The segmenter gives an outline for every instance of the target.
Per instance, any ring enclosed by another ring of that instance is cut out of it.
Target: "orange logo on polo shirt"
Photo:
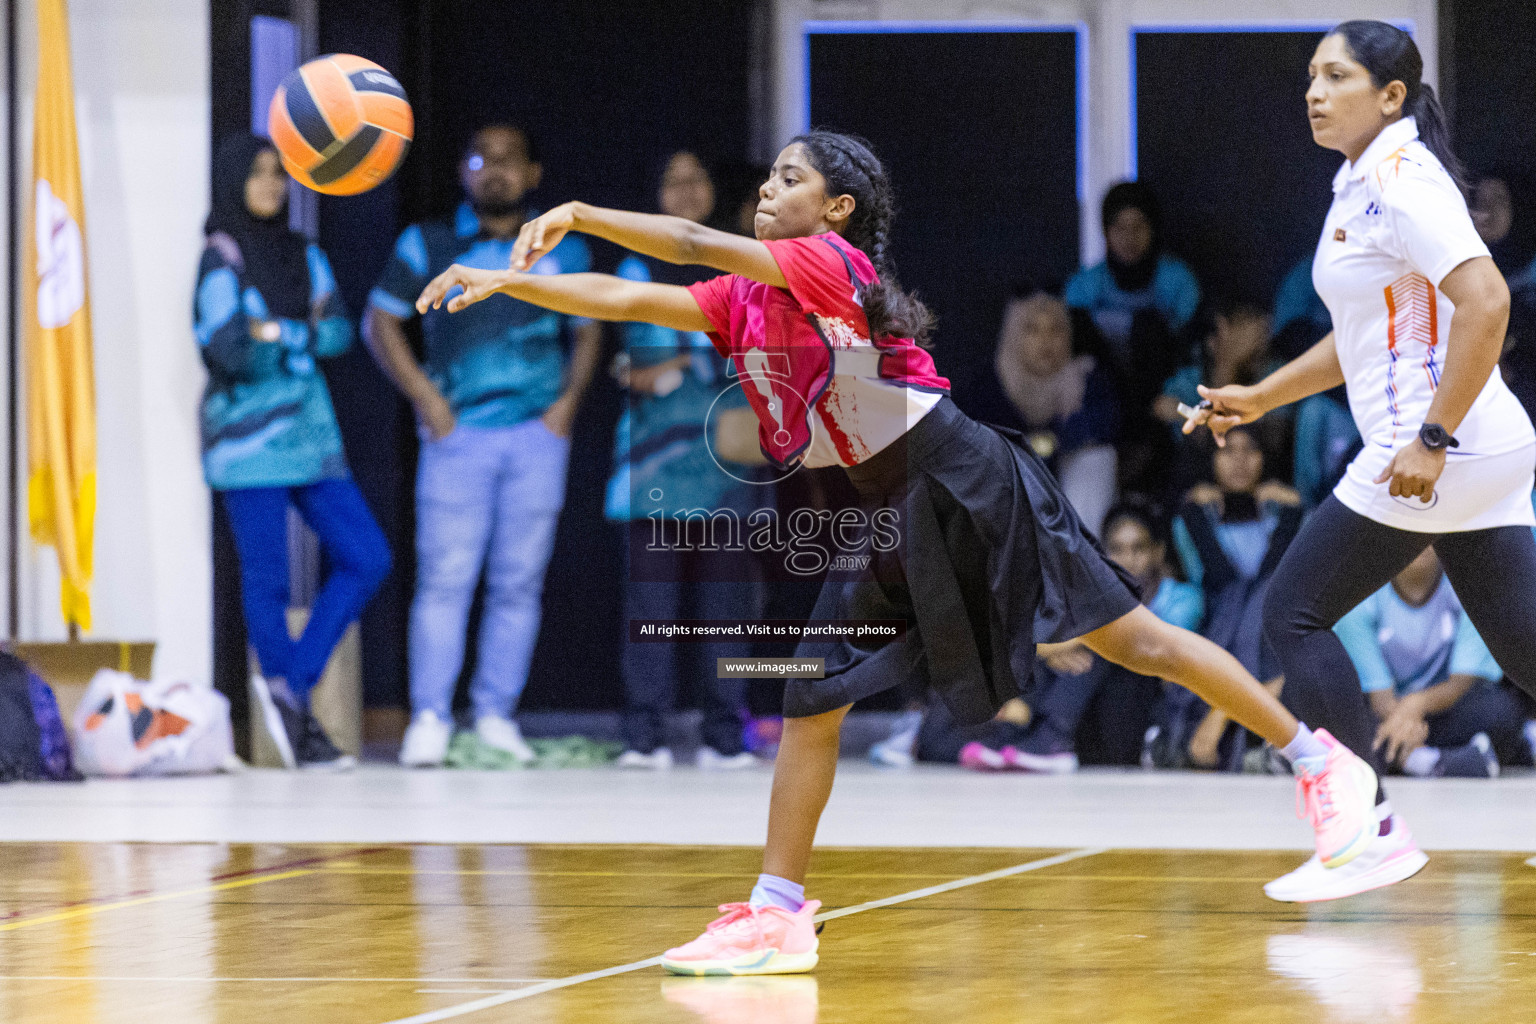
[[[1333,237],[1334,241],[1342,243],[1346,241],[1346,232],[1344,228],[1341,227],[1336,229]]]

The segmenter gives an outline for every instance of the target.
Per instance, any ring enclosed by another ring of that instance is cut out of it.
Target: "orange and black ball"
[[[387,179],[403,159],[413,135],[414,115],[402,87],[388,71],[371,61],[349,54],[333,54],[310,61],[286,76],[269,106],[268,131],[288,173],[305,186],[329,195],[352,195],[367,191]]]

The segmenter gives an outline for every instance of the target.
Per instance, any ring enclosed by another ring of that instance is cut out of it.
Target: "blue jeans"
[[[536,418],[509,428],[457,427],[446,439],[422,442],[417,479],[417,579],[409,626],[411,704],[414,712],[430,710],[445,720],[450,716],[455,685],[462,669],[471,605],[483,570],[486,577],[486,594],[479,636],[479,657],[470,693],[476,717],[510,715],[524,689],[540,624],[543,582],[564,497],[570,440],[555,436]]]
[[[391,558],[387,542],[353,480],[327,479],[303,487],[230,489],[219,492],[230,519],[241,568],[242,598],[249,640],[255,649],[264,675],[283,678],[296,697],[304,701],[319,679],[332,652],[348,625],[355,620],[390,570]],[[286,615],[290,597],[287,509],[291,502],[318,537],[329,571],[315,599],[305,629],[297,641],[290,637]]]

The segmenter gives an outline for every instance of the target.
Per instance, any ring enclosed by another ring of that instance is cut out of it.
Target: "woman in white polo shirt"
[[[1286,704],[1306,721],[1324,726],[1362,757],[1372,758],[1373,728],[1357,673],[1331,626],[1433,544],[1465,608],[1501,666],[1529,693],[1536,685],[1530,638],[1536,634],[1536,557],[1531,500],[1536,431],[1496,368],[1508,323],[1509,290],[1470,220],[1442,111],[1430,86],[1421,82],[1422,58],[1410,36],[1385,22],[1351,21],[1338,26],[1317,46],[1306,97],[1314,140],[1346,156],[1313,266],[1314,284],[1332,314],[1334,330],[1310,350],[1252,387],[1200,388],[1209,404],[1189,418],[1186,430],[1207,422],[1220,439],[1227,429],[1344,382],[1364,446],[1333,493],[1311,517],[1277,569],[1265,606],[1265,630],[1284,668]],[[1338,898],[1402,880],[1417,872],[1427,860],[1380,794],[1381,835],[1348,865],[1327,870],[1315,859],[1265,888],[1284,902]]]

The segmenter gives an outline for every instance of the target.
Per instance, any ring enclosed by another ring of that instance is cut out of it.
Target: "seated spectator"
[[[1106,259],[1093,267],[1080,270],[1068,281],[1065,296],[1068,305],[1089,311],[1112,346],[1122,350],[1129,346],[1133,315],[1148,309],[1156,312],[1174,335],[1183,331],[1196,312],[1200,299],[1200,288],[1192,271],[1179,259],[1162,251],[1160,206],[1151,190],[1144,183],[1128,181],[1116,184],[1106,193],[1101,212],[1106,244]]]
[[[1531,750],[1523,726],[1530,714],[1527,698],[1500,682],[1503,674],[1461,606],[1432,546],[1384,587],[1346,615],[1334,626],[1359,674],[1362,687],[1379,722],[1374,744],[1386,765],[1414,776],[1495,777],[1501,764],[1530,763]]]
[[[1262,607],[1268,583],[1287,547],[1298,531],[1302,517],[1299,496],[1288,485],[1264,480],[1265,454],[1252,427],[1238,427],[1228,433],[1226,446],[1216,450],[1213,462],[1215,482],[1193,487],[1174,523],[1175,544],[1187,578],[1204,591],[1208,615],[1203,634],[1235,656],[1259,680],[1274,680],[1279,674],[1278,662],[1262,637]],[[1152,751],[1154,764],[1177,764],[1185,754],[1196,767],[1240,769],[1245,746],[1241,730],[1227,730],[1228,719],[1182,688],[1168,687],[1158,751]]]
[[[1151,511],[1136,505],[1121,505],[1107,517],[1103,540],[1107,555],[1137,581],[1144,604],[1162,620],[1186,629],[1197,630],[1205,618],[1205,597],[1199,586],[1175,579],[1169,570],[1166,528]],[[1084,763],[1130,765],[1139,763],[1144,740],[1165,686],[1162,681],[1136,674],[1098,659],[1105,677],[1087,706],[1076,737],[1079,756]]]
[[[1489,246],[1497,264],[1506,277],[1511,294],[1510,314],[1504,351],[1500,363],[1501,372],[1506,382],[1530,414],[1536,415],[1536,260],[1531,259],[1536,228],[1513,216],[1516,203],[1506,213],[1494,182],[1503,182],[1499,179],[1486,179],[1474,190],[1471,211],[1480,235]],[[1516,198],[1525,189],[1521,187],[1512,190]],[[1507,176],[1510,184],[1521,180],[1514,176]],[[1498,234],[1508,220],[1507,234]],[[1491,197],[1484,197],[1485,185]]]
[[[925,711],[915,738],[915,755],[917,760],[933,763],[959,764],[976,771],[995,771],[1010,768],[1002,753],[1022,735],[1031,719],[1032,709],[1019,697],[1006,703],[992,720],[977,726],[965,727],[958,725],[942,700],[931,701]]]
[[[655,520],[676,522],[688,512],[719,509],[739,502],[750,469],[731,460],[729,474],[716,459],[764,461],[756,442],[756,421],[747,423],[746,444],[723,445],[719,430],[747,411],[745,395],[729,379],[730,368],[704,334],[635,323],[620,326],[624,346],[614,374],[630,396],[616,433],[615,471],[608,488],[606,515],[626,528],[625,621],[691,618],[737,620],[756,618],[760,606],[750,553],[724,545],[712,548],[703,537],[655,544]],[[674,761],[664,737],[664,717],[673,710],[679,680],[691,676],[703,713],[699,768],[747,768],[757,761],[744,747],[746,680],[716,678],[716,658],[749,656],[750,643],[725,641],[698,646],[626,641],[622,658],[625,750],[616,763],[625,768],[668,768]],[[660,212],[706,224],[716,209],[713,175],[698,156],[684,149],[668,156],[657,184]],[[631,255],[619,265],[618,277],[687,285],[713,272]],[[697,665],[681,665],[679,654],[698,653]]]
[[[1312,278],[1313,259],[1309,256],[1295,265],[1282,281],[1275,298],[1270,349],[1273,355],[1282,362],[1296,358],[1323,338],[1332,330],[1331,314],[1316,292]]]
[[[1134,763],[1159,690],[1159,682],[1106,662],[1078,643],[1041,646],[1035,672],[1035,687],[1020,706],[1010,702],[994,721],[972,730],[960,730],[938,705],[927,714],[919,733],[918,746],[921,759],[954,762],[979,770],[1013,769],[1054,774],[1075,772],[1079,765],[1078,744],[1092,750],[1096,762]],[[1198,588],[1167,577],[1165,570],[1166,545],[1158,539],[1152,515],[1134,506],[1121,506],[1109,512],[1105,528],[1106,551],[1138,584],[1148,607],[1162,619],[1187,629],[1199,626],[1204,600]]]
[[[1508,283],[1511,295],[1510,311],[1505,342],[1499,365],[1501,373],[1506,383],[1525,408],[1528,414],[1536,415],[1536,261],[1525,270],[1509,278]]]
[[[1160,209],[1150,189],[1138,182],[1122,182],[1108,190],[1102,208],[1107,254],[1105,261],[1076,273],[1067,284],[1064,296],[1068,307],[1088,313],[1102,341],[1101,365],[1112,372],[1125,411],[1120,449],[1121,488],[1154,492],[1166,476],[1161,464],[1167,453],[1167,435],[1154,430],[1149,408],[1162,382],[1186,361],[1189,348],[1184,335],[1198,307],[1201,292],[1193,274],[1185,264],[1162,250]]]
[[[1517,193],[1523,191],[1522,174],[1501,172],[1480,177],[1472,187],[1468,207],[1474,226],[1500,271],[1507,277],[1519,274],[1530,265],[1533,255],[1530,227],[1517,217],[1517,211],[1524,207],[1517,200]]]
[[[1054,471],[1065,493],[1089,529],[1097,534],[1115,497],[1117,457],[1114,446],[1120,426],[1118,400],[1110,377],[1091,353],[1074,354],[1073,322],[1065,302],[1042,291],[1011,301],[1006,311],[995,357],[996,375],[1032,449]]]
[[[1297,406],[1294,440],[1293,479],[1305,510],[1314,508],[1330,494],[1361,447],[1362,442],[1349,407],[1345,388],[1341,385],[1329,391],[1311,396]]]
[[[1216,447],[1210,431],[1183,434],[1184,416],[1177,411],[1180,403],[1193,407],[1201,401],[1198,386],[1217,387],[1254,384],[1280,365],[1269,352],[1269,316],[1255,305],[1241,301],[1221,300],[1204,303],[1198,322],[1203,340],[1200,360],[1185,365],[1164,382],[1161,393],[1153,403],[1153,416],[1169,425],[1176,455],[1170,482],[1179,494],[1205,476]],[[1279,451],[1288,440],[1289,412],[1286,408],[1278,419],[1268,415],[1256,425],[1268,451]]]

